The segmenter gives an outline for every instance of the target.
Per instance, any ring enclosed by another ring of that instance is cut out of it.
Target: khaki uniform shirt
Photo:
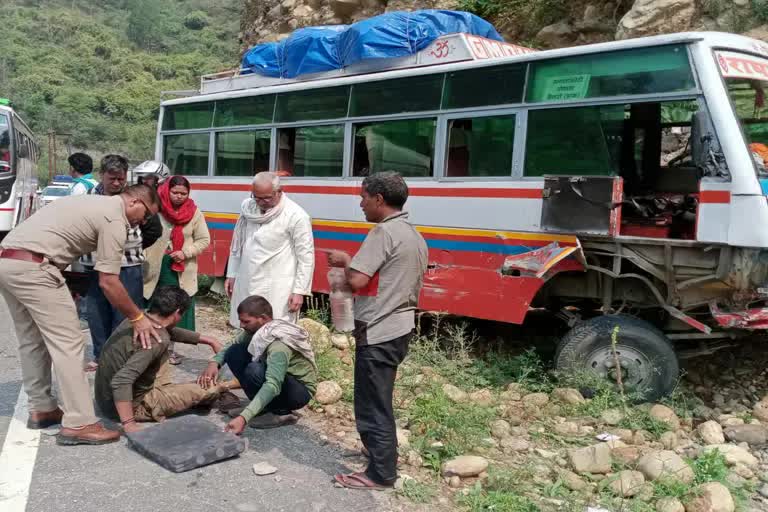
[[[95,271],[119,275],[126,241],[126,230],[129,226],[124,210],[123,201],[119,195],[109,197],[93,195],[64,197],[44,207],[11,231],[3,241],[1,247],[27,250],[42,255],[59,268],[64,269],[81,255],[95,251],[96,260]]]
[[[411,332],[415,326],[415,311],[427,266],[428,250],[425,240],[408,221],[408,214],[403,212],[389,217],[374,227],[366,237],[360,249],[351,261],[350,268],[373,278],[370,285],[375,287],[372,296],[357,295],[354,300],[355,334],[356,342],[361,345],[376,344],[393,340]]]

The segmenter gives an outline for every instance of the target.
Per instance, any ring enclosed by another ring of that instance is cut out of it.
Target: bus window
[[[498,66],[451,72],[447,74],[443,96],[442,109],[465,108],[479,106],[513,104],[522,102],[527,67],[524,63],[515,65]],[[478,87],[482,87],[482,94],[478,94]]]
[[[208,158],[210,137],[208,133],[193,133],[195,134],[169,135],[164,136],[164,149],[163,153],[165,162],[173,174],[197,176],[203,176],[208,174]]]
[[[11,171],[10,134],[9,125],[7,116],[0,114],[0,173]]]
[[[274,112],[275,95],[254,96],[229,100],[216,101],[214,123],[214,127],[237,126],[267,124],[272,122]]]
[[[220,132],[216,134],[216,154],[214,174],[218,176],[252,176],[257,172],[269,170],[271,130],[254,130],[246,131]]]
[[[344,131],[344,125],[332,125],[328,126],[318,126],[280,129],[278,141],[278,170],[286,172],[288,176],[324,177],[341,177],[343,173]]]
[[[382,81],[377,81],[355,84],[352,89],[350,108],[350,117],[358,117],[436,110],[440,108],[441,95],[444,78],[444,74],[437,74]]]
[[[768,111],[765,98],[768,81],[731,78],[727,78],[728,91],[735,109],[737,117],[740,121],[750,149],[757,164],[760,174],[768,174]]]
[[[448,126],[448,154],[446,172],[446,176],[451,177],[511,176],[516,115],[500,116],[482,117],[450,120]]]
[[[349,86],[340,86],[291,92],[278,94],[275,115],[275,122],[296,122],[301,121],[344,118],[347,114],[349,99]]]
[[[163,116],[163,130],[182,130],[204,128],[210,128],[212,123],[214,104],[213,102],[205,102],[166,107]]]
[[[430,177],[433,173],[433,160],[436,119],[410,119],[404,120],[355,124],[354,130],[353,176],[363,176],[382,171],[396,171],[406,177]]]

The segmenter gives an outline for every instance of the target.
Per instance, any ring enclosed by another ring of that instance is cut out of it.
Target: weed
[[[500,0],[459,0],[458,5],[459,10],[470,12],[484,18],[489,18],[494,17],[501,13],[504,9],[504,3]]]
[[[335,350],[331,349],[327,349],[316,353],[315,358],[318,370],[319,377],[321,381],[328,380],[338,381],[345,377],[345,366],[341,361]]]
[[[751,4],[753,13],[757,20],[763,23],[768,22],[768,0],[752,0]]]
[[[398,491],[398,493],[413,502],[423,504],[430,503],[432,499],[436,494],[435,486],[425,483],[419,482],[414,479],[406,479],[403,483],[402,489]]]
[[[719,450],[715,449],[707,452],[698,457],[691,465],[693,469],[695,477],[695,483],[700,484],[708,482],[715,481],[725,484],[727,483],[726,477],[728,476],[729,470],[724,456]]]
[[[331,328],[331,324],[330,307],[325,295],[321,295],[313,294],[309,299],[304,315],[311,320],[318,322]]]
[[[466,496],[461,496],[459,500],[460,505],[464,506],[471,512],[539,512],[540,508],[530,499],[515,492],[510,490],[495,490],[489,489],[485,491],[478,482],[469,492]]]

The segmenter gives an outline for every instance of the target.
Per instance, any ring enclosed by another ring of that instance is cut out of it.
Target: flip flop
[[[358,472],[345,475],[343,474],[338,474],[334,476],[335,482],[347,489],[382,491],[391,488],[391,486],[383,486],[372,481],[366,476],[364,472]]]

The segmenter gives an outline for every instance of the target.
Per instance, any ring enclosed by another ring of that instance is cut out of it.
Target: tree
[[[143,48],[151,51],[161,49],[163,38],[163,20],[164,14],[161,3],[154,0],[127,0],[127,8],[129,13],[127,33],[129,38],[137,45]]]

